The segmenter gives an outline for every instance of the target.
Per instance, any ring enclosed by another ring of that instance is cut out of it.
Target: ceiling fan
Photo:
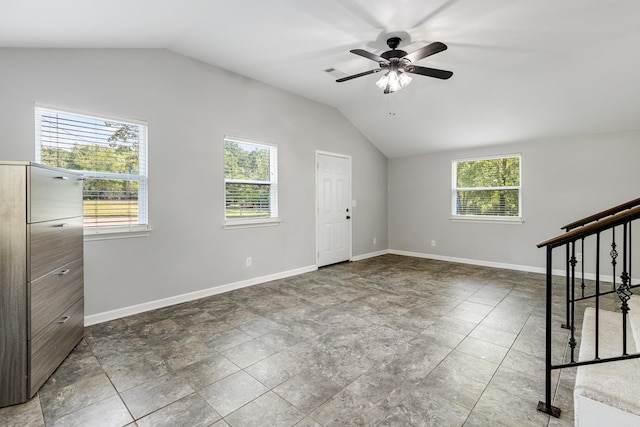
[[[373,54],[361,49],[355,49],[350,52],[372,60],[379,63],[379,68],[338,79],[335,82],[342,82],[382,71],[387,71],[383,77],[376,83],[386,94],[397,91],[409,84],[412,79],[408,74],[417,74],[442,79],[448,79],[454,74],[450,71],[430,68],[413,65],[414,62],[445,50],[448,49],[446,45],[440,42],[435,42],[421,48],[411,53],[397,49],[401,41],[400,37],[392,37],[387,40],[387,44],[391,50],[385,52],[379,55]]]

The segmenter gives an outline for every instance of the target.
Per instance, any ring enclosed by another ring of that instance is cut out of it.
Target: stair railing
[[[621,204],[597,213],[578,220],[561,227],[561,229],[567,232],[572,230],[600,220],[640,205],[640,198],[638,198],[622,204]],[[561,326],[567,330],[569,327],[569,313],[571,312],[569,306],[569,300],[567,297],[566,302],[567,306],[565,310],[567,318],[566,322]],[[566,268],[566,294],[569,295],[570,285],[570,269]],[[581,288],[585,289],[584,274],[584,263],[580,262],[581,270]],[[566,247],[566,257],[567,261],[571,260],[568,245]],[[584,239],[581,239],[581,249],[580,253],[584,255]],[[615,278],[615,258],[613,261],[613,275]],[[615,238],[612,242],[615,243]],[[578,262],[581,260],[575,260]]]
[[[574,222],[563,227],[566,233],[538,244],[538,248],[546,248],[546,328],[545,343],[546,347],[545,362],[545,401],[538,402],[538,410],[556,417],[560,417],[561,409],[551,405],[552,401],[551,377],[554,370],[635,358],[640,358],[640,353],[629,353],[627,346],[627,318],[629,311],[628,303],[633,289],[640,287],[638,283],[632,285],[632,223],[640,218],[640,198],[631,201]],[[566,323],[560,326],[569,330],[568,349],[569,362],[553,363],[553,324],[553,250],[565,247],[566,260],[565,265],[566,286],[563,306],[566,312]],[[620,355],[602,357],[599,348],[599,311],[602,301],[608,296],[617,296],[620,302],[622,338]],[[593,359],[577,361],[575,352],[577,344],[575,333],[576,303],[593,303],[595,307],[595,353]],[[587,286],[585,280],[585,242],[587,238],[594,247],[593,286]],[[601,257],[602,248],[610,243],[611,273],[611,286],[606,286],[607,276],[601,273],[603,261]],[[621,260],[620,282],[616,283],[617,266]],[[576,277],[576,267],[578,263],[582,264],[580,277]],[[604,236],[610,236],[607,241],[603,244]],[[575,252],[578,243],[580,252]],[[579,289],[577,289],[577,280],[579,280]]]

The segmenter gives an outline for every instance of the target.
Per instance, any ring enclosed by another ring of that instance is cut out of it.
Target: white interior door
[[[316,192],[317,200],[317,266],[322,266],[349,260],[351,255],[351,161],[350,157],[323,153],[317,153],[317,188]]]

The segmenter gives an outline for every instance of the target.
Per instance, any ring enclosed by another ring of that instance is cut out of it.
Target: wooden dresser
[[[82,177],[68,171],[26,162],[0,162],[0,407],[21,403],[32,397],[83,337],[84,322],[83,271]]]

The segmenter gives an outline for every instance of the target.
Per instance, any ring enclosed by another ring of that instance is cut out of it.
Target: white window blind
[[[507,155],[509,156],[464,160],[457,160],[452,162],[452,216],[460,218],[472,218],[521,219],[521,157],[517,155]]]
[[[36,112],[36,161],[44,164],[81,172],[85,179],[83,195],[83,209],[85,233],[95,233],[121,231],[135,231],[147,228],[147,127],[144,123],[111,119],[37,107]]]
[[[225,219],[227,224],[237,224],[256,223],[274,220],[278,218],[277,157],[277,146],[271,144],[254,142],[227,137],[224,141],[224,172],[225,194]]]

